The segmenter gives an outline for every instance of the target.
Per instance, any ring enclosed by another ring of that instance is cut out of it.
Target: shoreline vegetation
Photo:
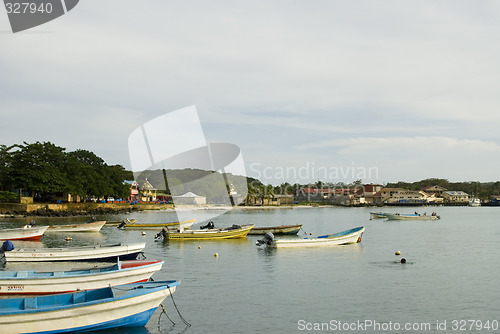
[[[267,185],[252,177],[199,169],[146,170],[136,175],[120,165],[110,165],[92,152],[84,150],[70,152],[49,142],[24,143],[10,146],[0,145],[0,217],[19,216],[33,216],[64,217],[129,213],[138,211],[173,209],[173,197],[180,197],[190,194],[203,198],[202,202],[219,204],[187,205],[189,209],[221,208],[220,204],[245,203],[241,208],[254,209],[343,206],[347,207],[370,206],[386,206],[467,205],[471,197],[481,200],[485,205],[492,204],[500,206],[500,182],[450,182],[445,179],[432,178],[410,183],[404,182],[363,185],[361,178],[350,183],[338,182],[293,183],[285,182],[279,185]],[[184,195],[171,196],[169,185],[175,187],[175,193]],[[443,191],[454,193],[451,198],[443,198]],[[424,193],[430,186],[434,192]]]

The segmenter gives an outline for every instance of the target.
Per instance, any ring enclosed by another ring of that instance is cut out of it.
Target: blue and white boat
[[[343,245],[361,242],[362,237],[365,227],[362,226],[332,234],[309,238],[292,238],[274,239],[274,235],[271,233],[266,233],[263,239],[256,242],[258,246],[265,244],[269,247],[281,248],[290,247],[315,247],[339,245]]]
[[[123,244],[101,245],[82,247],[54,248],[45,248],[33,249],[17,248],[10,251],[6,251],[4,254],[7,262],[34,262],[57,261],[93,261],[97,260],[102,261],[116,260],[118,258],[125,260],[131,260],[136,259],[138,255],[144,248],[146,244],[143,242],[141,243]]]
[[[62,293],[94,289],[118,285],[140,282],[145,282],[156,272],[160,270],[164,262],[159,260],[148,261],[146,260],[134,260],[132,261],[118,261],[118,263],[110,266],[102,266],[83,269],[64,271],[0,271],[0,295],[34,295]]]
[[[430,216],[425,213],[421,215],[416,213],[412,214],[389,213],[385,213],[386,217],[389,220],[436,220],[441,218],[437,214],[433,213]]]
[[[77,332],[122,327],[144,327],[156,309],[166,297],[174,292],[180,281],[158,281],[123,285],[79,292],[35,297],[7,299],[0,300],[0,333],[4,334],[25,333],[56,333]]]

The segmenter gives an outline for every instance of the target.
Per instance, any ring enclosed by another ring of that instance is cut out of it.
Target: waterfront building
[[[444,202],[448,204],[468,204],[470,200],[470,195],[462,191],[444,191],[443,194]]]

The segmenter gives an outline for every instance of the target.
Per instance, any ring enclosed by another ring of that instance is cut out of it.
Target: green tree
[[[12,161],[9,172],[9,176],[12,183],[12,187],[28,191],[33,196],[37,193],[41,195],[56,192],[64,192],[69,190],[69,181],[66,173],[64,169],[66,161],[65,149],[48,142],[28,144],[25,141],[24,145],[20,145],[21,149],[12,153]]]

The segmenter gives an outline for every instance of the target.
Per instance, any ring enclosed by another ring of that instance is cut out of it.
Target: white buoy
[[[64,239],[67,241],[71,241],[72,239],[72,238],[68,236]]]
[[[144,236],[146,235],[146,232],[143,231],[141,234]]]

